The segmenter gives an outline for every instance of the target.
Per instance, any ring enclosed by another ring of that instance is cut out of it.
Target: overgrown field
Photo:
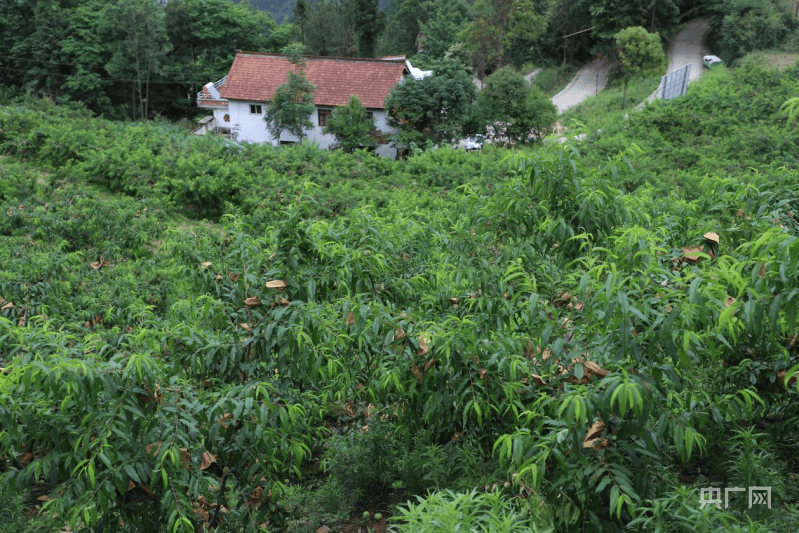
[[[531,151],[464,153],[447,148],[413,155],[405,162],[299,148],[238,147],[216,138],[192,138],[165,124],[115,124],[37,100],[0,108],[0,385],[0,531],[206,531],[316,531],[324,522],[334,531],[450,532],[466,522],[477,531],[796,531],[799,526],[799,185],[799,126],[787,123],[781,104],[799,93],[799,66],[780,73],[745,65],[738,70],[717,72],[691,87],[686,97],[588,127],[586,142],[552,140]],[[747,504],[750,487],[770,487],[771,505]],[[721,504],[710,503],[709,486],[721,491]],[[724,507],[725,488],[743,488]]]

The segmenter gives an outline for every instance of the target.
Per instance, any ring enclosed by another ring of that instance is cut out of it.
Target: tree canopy
[[[0,83],[8,86],[29,89],[58,100],[82,101],[93,111],[110,117],[135,119],[151,117],[156,114],[178,118],[194,110],[194,95],[204,84],[222,77],[227,73],[237,49],[269,51],[278,51],[291,37],[290,24],[278,28],[267,12],[257,10],[246,3],[236,4],[230,0],[172,0],[168,3],[149,0],[62,0],[56,1],[16,0],[12,2],[0,2],[0,46],[5,52],[0,59]]]
[[[351,95],[347,105],[335,108],[328,119],[328,124],[324,128],[323,132],[335,135],[341,148],[346,152],[351,152],[360,147],[373,148],[378,144],[375,138],[376,129],[373,118],[369,117],[367,110],[356,95]]]
[[[622,108],[626,105],[627,90],[629,81],[635,78],[656,74],[665,67],[667,59],[658,35],[647,32],[643,27],[637,26],[623,29],[614,36],[616,43],[621,75],[624,85]]]
[[[484,130],[487,126],[488,136],[495,142],[517,144],[524,144],[539,141],[550,132],[557,117],[557,110],[547,96],[539,89],[533,86],[520,74],[508,66],[499,70],[487,78],[485,86],[478,95],[478,110],[479,122]]]
[[[287,82],[278,87],[273,98],[266,106],[264,119],[267,129],[274,138],[279,141],[281,133],[285,131],[299,138],[300,142],[305,138],[305,130],[314,126],[309,117],[315,109],[313,101],[313,94],[316,88],[305,76],[303,58],[298,54],[299,50],[296,46],[290,45],[283,50],[290,58],[295,68],[287,74]]]
[[[406,76],[401,83],[394,87],[384,103],[389,111],[389,125],[399,128],[401,132],[400,137],[403,142],[422,142],[429,140],[436,143],[452,141],[460,135],[470,112],[469,108],[475,99],[476,89],[470,77],[457,61],[445,60],[434,65],[434,74],[419,80]]]

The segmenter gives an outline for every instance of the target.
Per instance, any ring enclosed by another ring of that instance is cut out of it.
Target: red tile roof
[[[315,85],[314,104],[324,106],[339,106],[347,103],[351,94],[357,95],[365,107],[379,109],[383,109],[385,98],[406,72],[404,60],[388,60],[323,57],[312,56],[307,58],[305,70],[308,80]],[[288,74],[294,67],[285,56],[277,54],[245,52],[238,51],[225,83],[220,92],[222,98],[229,100],[242,100],[266,102],[271,100],[278,86],[286,82]]]

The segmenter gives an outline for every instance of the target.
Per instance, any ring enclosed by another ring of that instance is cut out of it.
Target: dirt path
[[[566,88],[552,98],[552,102],[557,108],[560,113],[580,103],[590,97],[595,95],[604,88],[607,83],[608,75],[611,65],[610,59],[605,58],[595,59],[595,60],[581,68]]]
[[[691,64],[689,79],[689,84],[701,77],[704,72],[702,61],[704,55],[711,53],[703,44],[704,35],[711,29],[706,19],[695,19],[686,23],[682,29],[671,40],[668,51],[669,63],[667,73],[673,72]],[[658,87],[658,89],[648,97],[647,101],[651,101],[659,96],[662,87]]]

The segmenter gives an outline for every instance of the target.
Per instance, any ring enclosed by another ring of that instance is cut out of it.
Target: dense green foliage
[[[615,35],[625,27],[640,26],[665,43],[681,22],[701,15],[709,18],[712,31],[709,37],[712,50],[729,61],[752,50],[778,46],[795,49],[799,41],[799,23],[784,0],[670,0],[639,2],[615,0],[329,0],[301,0],[291,5],[275,2],[273,11],[281,16],[292,10],[291,21],[279,25],[264,11],[255,10],[252,3],[229,0],[113,0],[16,0],[0,2],[0,49],[8,51],[0,59],[0,85],[18,92],[26,90],[62,103],[82,102],[95,113],[115,119],[191,118],[198,114],[194,95],[207,83],[219,80],[228,72],[236,50],[276,52],[291,43],[303,44],[309,55],[373,57],[407,55],[417,67],[430,68],[442,60],[460,61],[469,75],[482,79],[508,65],[525,72],[536,66],[546,68],[540,84],[547,94],[567,81],[560,76],[595,56],[612,55]]]
[[[667,65],[667,59],[657,35],[648,32],[640,26],[624,28],[614,35],[619,64],[620,77],[623,81],[624,87],[622,102],[622,108],[625,107],[629,81],[638,77],[647,77],[661,71]]]
[[[351,95],[347,105],[339,107],[333,110],[324,129],[325,133],[329,133],[335,135],[341,148],[346,152],[350,153],[354,150],[361,147],[374,149],[377,145],[376,138],[377,131],[373,119],[367,115],[367,111],[356,95]]]
[[[40,506],[38,518],[18,513],[0,526],[10,531],[71,525],[73,530],[222,531],[315,531],[322,520],[358,522],[364,528],[392,513],[401,531],[449,531],[464,520],[484,531],[788,531],[797,529],[797,431],[799,424],[799,234],[796,161],[799,130],[780,107],[799,92],[799,66],[780,74],[749,66],[710,73],[681,99],[653,104],[623,119],[588,125],[585,142],[551,140],[520,152],[490,149],[468,154],[445,147],[393,162],[361,153],[323,152],[311,147],[232,146],[218,138],[191,138],[166,124],[121,124],[92,118],[86,113],[30,99],[0,109],[0,251],[5,260],[0,276],[0,492],[16,510]],[[772,509],[733,500],[728,509],[700,508],[700,487],[771,486]],[[212,222],[195,222],[180,215],[198,211]]]
[[[280,140],[281,134],[285,131],[302,141],[305,136],[305,130],[314,126],[309,117],[316,110],[313,94],[316,88],[307,78],[305,71],[305,63],[301,47],[290,45],[282,52],[288,54],[291,62],[295,67],[287,74],[287,82],[277,87],[272,100],[267,104],[264,115],[264,121],[269,132],[274,139]]]
[[[449,60],[436,64],[432,75],[419,80],[407,75],[401,83],[393,87],[384,104],[389,111],[389,125],[400,129],[398,137],[403,144],[412,142],[423,143],[428,140],[436,143],[453,141],[461,135],[464,123],[468,120],[476,95],[476,89],[469,77],[457,62]]]
[[[484,87],[478,95],[478,107],[476,121],[480,131],[486,131],[486,125],[490,133],[489,138],[494,142],[518,144],[540,141],[551,132],[557,118],[557,110],[547,96],[537,87],[532,85],[520,74],[506,67],[489,76]]]
[[[799,23],[790,2],[779,0],[710,0],[707,7],[710,17],[710,24],[713,31],[711,38],[712,44],[717,54],[727,61],[739,58],[752,51],[773,48],[784,42],[788,34],[799,30]]]
[[[0,3],[0,46],[5,52],[0,60],[0,84],[36,91],[57,100],[85,102],[94,112],[117,118],[148,118],[154,115],[183,116],[192,108],[195,112],[194,95],[205,84],[223,77],[227,72],[237,49],[267,51],[278,51],[291,37],[291,31],[277,27],[268,14],[256,10],[246,4],[237,5],[229,0],[175,0],[168,2],[149,0],[102,1],[98,0],[22,0]]]

